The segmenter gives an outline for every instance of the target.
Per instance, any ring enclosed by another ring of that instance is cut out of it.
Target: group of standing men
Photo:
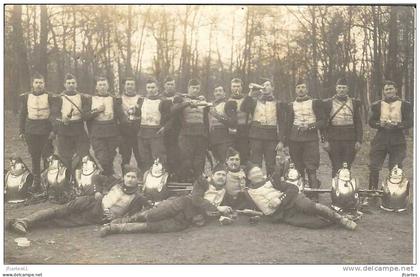
[[[267,176],[273,175],[276,162],[276,153],[288,147],[292,161],[302,176],[307,176],[311,188],[318,188],[320,184],[316,175],[320,160],[319,141],[330,156],[333,177],[345,161],[350,168],[363,141],[361,102],[348,95],[349,88],[345,79],[339,79],[336,84],[336,95],[326,100],[313,99],[309,94],[304,79],[296,83],[296,99],[289,103],[282,103],[275,100],[273,82],[266,81],[256,89],[251,86],[249,93],[244,93],[242,81],[237,78],[231,79],[231,92],[228,98],[222,85],[214,88],[214,102],[209,103],[201,93],[201,83],[195,79],[189,80],[187,93],[176,93],[174,80],[170,77],[165,80],[162,94],[156,80],[146,81],[146,93],[144,97],[138,95],[134,78],[126,78],[124,85],[124,92],[120,98],[110,95],[107,78],[97,78],[95,93],[91,96],[77,92],[77,81],[73,75],[67,74],[64,81],[65,90],[59,94],[53,95],[46,92],[44,78],[40,75],[33,75],[33,91],[22,94],[22,107],[20,115],[20,137],[25,138],[31,156],[35,191],[40,188],[40,162],[54,152],[51,141],[55,136],[58,155],[69,169],[89,152],[90,145],[104,175],[110,176],[114,174],[113,162],[118,148],[122,158],[122,167],[129,164],[133,154],[140,169],[144,173],[157,158],[163,163],[175,180],[192,182],[201,176],[204,170],[206,157],[209,149],[217,162],[225,162],[227,150],[231,147],[239,152],[242,165],[250,161],[261,167],[264,159]],[[375,102],[371,107],[368,125],[378,130],[371,144],[369,186],[375,190],[378,186],[379,171],[388,153],[390,169],[397,164],[401,167],[406,151],[406,144],[403,130],[413,127],[413,118],[411,105],[397,96],[397,85],[391,81],[385,81],[383,88],[383,100]]]

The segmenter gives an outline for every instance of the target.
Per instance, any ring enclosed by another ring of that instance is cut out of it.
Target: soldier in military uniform
[[[356,228],[357,224],[324,205],[313,201],[308,198],[302,193],[299,192],[299,188],[295,184],[287,182],[281,180],[281,175],[278,170],[268,179],[264,176],[260,167],[255,164],[249,163],[246,168],[245,172],[249,181],[246,196],[252,208],[258,209],[274,223],[281,222],[295,226],[315,229],[322,228],[335,223],[347,229],[352,230]]]
[[[130,77],[125,80],[124,92],[121,98],[121,102],[118,106],[119,122],[119,129],[121,136],[121,143],[119,146],[119,152],[122,157],[121,168],[129,164],[133,153],[138,167],[140,168],[141,161],[139,152],[138,147],[137,134],[139,130],[140,124],[140,119],[136,112],[138,108],[138,101],[140,97],[136,92],[136,86],[134,78]]]
[[[326,128],[322,131],[323,148],[328,152],[332,166],[332,178],[336,175],[337,171],[341,168],[345,161],[350,169],[356,154],[360,149],[362,144],[363,134],[363,130],[361,116],[361,104],[359,100],[352,98],[348,95],[348,86],[345,79],[338,79],[336,85],[336,94],[331,98],[324,100],[324,108],[327,119]]]
[[[174,104],[171,109],[171,114],[174,116],[180,116],[182,125],[180,132],[179,141],[182,163],[180,171],[180,175],[188,181],[195,179],[202,175],[204,169],[207,147],[208,149],[209,120],[208,122],[209,103],[206,102],[204,96],[200,95],[201,85],[199,81],[195,79],[191,79],[188,84],[188,95],[175,97]]]
[[[235,124],[231,121],[233,120],[227,116],[225,112],[225,106],[226,102],[224,90],[222,86],[218,86],[214,88],[214,95],[215,99],[212,106],[209,111],[209,140],[210,148],[214,157],[218,163],[225,161],[226,156],[226,152],[229,147],[233,146],[233,141],[232,137],[229,133],[228,127],[232,128]]]
[[[280,149],[283,145],[279,136],[279,129],[283,128],[280,123],[285,122],[281,115],[282,111],[281,112],[282,107],[281,103],[276,101],[273,94],[274,89],[270,80],[263,83],[264,89],[259,94],[256,100],[252,97],[252,90],[244,101],[242,110],[252,115],[252,119],[249,131],[249,144],[251,155],[250,160],[262,167],[263,156],[265,162],[267,175],[271,175],[274,171],[275,163],[276,151]]]
[[[225,112],[228,117],[232,119],[235,124],[235,127],[229,129],[229,131],[233,137],[234,143],[234,147],[240,154],[241,160],[241,164],[244,165],[249,159],[249,139],[248,135],[249,129],[249,114],[243,111],[243,103],[245,96],[243,93],[242,80],[238,78],[231,79],[231,94],[228,100],[225,105]]]
[[[179,147],[178,142],[179,133],[181,128],[181,124],[180,117],[176,116],[171,116],[169,115],[166,119],[164,123],[165,128],[161,131],[164,135],[164,141],[167,159],[167,169],[169,173],[173,176],[177,176],[179,172],[180,156],[180,151]],[[177,94],[175,88],[175,81],[172,77],[167,77],[164,82],[164,89],[162,99],[163,99],[168,101],[169,109],[172,107],[175,96]]]
[[[229,196],[226,192],[225,186],[226,178],[226,167],[222,164],[218,164],[213,168],[211,177],[207,178],[200,176],[194,183],[193,189],[190,195],[176,197],[165,200],[152,209],[140,212],[131,216],[115,220],[101,228],[101,236],[105,236],[118,233],[153,233],[174,232],[183,230],[194,224],[200,226],[204,225],[206,220],[223,215],[228,216],[233,212],[232,207],[225,205]]]
[[[79,197],[71,201],[65,205],[44,209],[31,214],[22,218],[12,219],[6,226],[19,233],[25,234],[31,229],[35,227],[40,227],[47,223],[53,223],[59,226],[66,227],[72,227],[105,223],[124,216],[133,214],[139,211],[145,206],[147,206],[147,201],[143,196],[138,193],[139,173],[137,168],[127,166],[124,170],[124,176],[122,180],[117,180],[105,176],[99,175],[95,176],[94,184],[94,194]]]
[[[53,116],[55,120],[53,124],[54,131],[57,135],[57,144],[58,154],[65,167],[72,171],[73,154],[77,153],[78,161],[73,161],[76,163],[80,162],[81,158],[88,155],[90,146],[88,137],[85,130],[84,121],[86,115],[88,111],[88,98],[77,91],[77,82],[75,77],[71,74],[67,74],[65,77],[64,84],[65,90],[58,96],[54,98],[54,104],[52,108]]]
[[[379,172],[387,155],[389,155],[389,167],[390,171],[396,164],[402,169],[402,163],[406,155],[406,143],[404,131],[413,127],[413,112],[410,103],[400,99],[397,95],[397,87],[395,83],[391,81],[385,81],[383,88],[383,100],[373,103],[370,109],[369,124],[373,129],[378,129],[371,143],[371,148],[369,157],[370,161],[369,168],[370,169],[369,184],[370,189],[378,189]]]
[[[159,158],[163,165],[166,165],[166,153],[163,135],[159,131],[163,125],[163,122],[167,122],[166,117],[168,116],[170,109],[170,105],[168,100],[164,100],[160,97],[156,80],[148,80],[146,83],[146,88],[147,94],[145,98],[140,98],[138,102],[138,107],[140,115],[140,128],[138,134],[138,146],[140,155],[142,172],[144,172],[151,167],[154,161]]]
[[[114,173],[113,162],[116,154],[116,150],[120,143],[121,138],[117,124],[117,120],[118,114],[116,113],[118,104],[118,100],[110,95],[108,91],[109,86],[106,78],[101,77],[97,80],[96,87],[96,95],[92,96],[90,101],[87,125],[92,146],[95,156],[103,170],[103,175],[110,176]]]
[[[34,178],[33,186],[31,189],[34,193],[42,189],[40,188],[41,156],[44,161],[44,166],[47,164],[46,160],[53,152],[53,148],[50,139],[52,139],[54,135],[51,122],[52,119],[51,108],[54,101],[53,96],[45,91],[45,81],[43,75],[35,74],[32,78],[32,91],[21,95],[20,98],[21,105],[19,123],[19,138],[25,139],[32,161],[32,171]]]
[[[304,80],[299,80],[296,85],[296,99],[287,106],[285,113],[285,120],[287,125],[284,129],[284,133],[281,137],[285,140],[284,144],[289,147],[289,152],[292,160],[303,179],[306,171],[310,187],[319,189],[320,183],[317,178],[316,173],[320,162],[319,143],[318,130],[324,126],[325,122],[325,118],[323,108],[322,101],[317,99],[312,99],[309,95]]]
[[[246,182],[247,182],[245,173],[241,165],[240,153],[231,147],[229,147],[226,152],[226,158],[225,162],[227,170],[226,179],[226,192],[229,196],[227,205],[235,209],[239,209],[248,207],[244,201],[244,193],[246,186]]]

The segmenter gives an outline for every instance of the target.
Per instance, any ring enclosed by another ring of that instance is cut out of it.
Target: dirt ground
[[[271,224],[263,221],[256,225],[249,225],[246,217],[241,217],[231,226],[220,226],[215,222],[200,228],[194,227],[178,233],[160,234],[141,234],[117,235],[104,238],[99,237],[99,226],[90,226],[75,228],[61,228],[35,229],[26,236],[32,242],[29,248],[19,248],[14,240],[18,235],[5,231],[4,243],[5,251],[5,264],[188,264],[366,264],[413,264],[413,215],[411,211],[400,214],[390,213],[375,208],[364,214],[358,225],[358,229],[353,232],[336,227],[319,230],[311,230],[280,224]],[[19,154],[30,167],[30,161],[25,144],[17,138],[17,119],[9,113],[5,113],[5,160],[13,154]],[[354,163],[353,174],[359,178],[362,188],[367,188],[368,172],[368,158],[369,144],[365,142]],[[20,217],[40,209],[54,205],[49,203],[42,203],[24,207],[5,206],[5,219]],[[321,163],[319,174],[323,188],[329,188],[330,174],[329,160],[325,152],[321,149]],[[408,177],[412,181],[413,153],[411,135],[408,142],[408,155],[404,165]],[[321,197],[321,203],[330,204],[330,199],[327,194]],[[374,135],[374,131],[366,130],[365,141]],[[387,172],[384,167],[381,176],[385,176]]]

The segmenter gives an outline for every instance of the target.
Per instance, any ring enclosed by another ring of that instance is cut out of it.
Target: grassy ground
[[[263,222],[257,225],[249,225],[246,218],[241,218],[232,225],[221,227],[215,222],[201,228],[194,227],[179,233],[117,235],[106,238],[99,238],[99,226],[89,226],[77,228],[54,228],[34,230],[26,236],[31,242],[31,247],[19,248],[13,240],[18,236],[6,230],[4,243],[5,251],[5,263],[11,264],[127,264],[186,263],[283,264],[405,264],[413,262],[413,216],[410,211],[400,214],[388,213],[374,208],[369,214],[365,214],[359,222],[357,231],[351,232],[336,227],[320,230],[309,230],[281,224],[275,225]],[[12,114],[5,113],[5,159],[16,154],[22,157],[30,167],[30,162],[25,143],[17,139],[17,120]],[[367,188],[369,143],[365,143],[357,156],[352,172],[360,181],[362,188]],[[49,202],[23,207],[5,206],[5,218],[21,217],[39,209],[52,206]],[[319,175],[324,187],[329,187],[330,179],[329,158],[321,149],[321,163]],[[408,138],[408,156],[404,164],[408,178],[412,180],[413,156],[412,139]],[[328,195],[322,195],[321,203],[329,204],[330,200]],[[366,141],[374,135],[368,129],[365,134]],[[386,172],[385,167],[380,176],[385,176]]]

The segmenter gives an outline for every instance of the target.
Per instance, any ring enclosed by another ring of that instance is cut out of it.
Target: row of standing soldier
[[[65,91],[55,95],[46,92],[44,78],[38,74],[33,77],[33,91],[22,94],[19,130],[19,137],[25,138],[32,161],[32,171],[34,175],[33,191],[40,190],[40,169],[41,157],[46,158],[54,151],[50,140],[56,137],[57,153],[67,168],[73,168],[84,156],[88,155],[90,146],[105,176],[114,175],[113,163],[117,147],[122,157],[122,166],[129,164],[133,153],[140,171],[145,172],[157,157],[165,165],[175,180],[191,182],[201,176],[204,170],[207,151],[209,148],[217,162],[223,162],[228,148],[233,147],[239,151],[242,165],[249,161],[261,166],[265,162],[267,175],[272,175],[275,166],[276,152],[288,149],[292,160],[303,177],[306,173],[310,188],[319,188],[320,184],[316,175],[320,160],[319,141],[330,156],[333,177],[345,161],[350,167],[363,141],[363,132],[360,101],[348,95],[349,88],[345,79],[339,79],[336,84],[336,94],[331,98],[324,100],[314,99],[309,95],[305,82],[300,79],[296,85],[296,99],[290,103],[276,102],[272,81],[265,81],[262,86],[251,84],[249,93],[244,93],[242,81],[237,78],[232,79],[230,97],[226,99],[226,93],[221,85],[214,89],[214,102],[210,103],[202,96],[200,82],[194,79],[189,81],[187,94],[176,93],[174,80],[170,78],[165,79],[163,94],[159,93],[157,81],[149,80],[146,84],[146,97],[141,97],[136,92],[135,80],[129,77],[125,81],[125,90],[121,97],[110,96],[107,78],[98,78],[96,85],[96,93],[91,96],[77,92],[77,80],[69,73],[64,80]],[[379,130],[371,141],[369,189],[377,189],[379,172],[387,155],[389,154],[389,169],[398,164],[401,169],[406,153],[406,143],[403,130],[413,127],[412,105],[397,96],[397,85],[391,81],[385,81],[383,88],[383,99],[372,104],[369,117],[369,126]]]

